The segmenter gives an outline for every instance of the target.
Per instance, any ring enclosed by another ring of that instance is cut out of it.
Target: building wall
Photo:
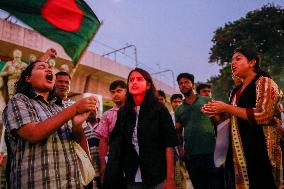
[[[14,49],[18,49],[22,51],[23,55],[22,59],[28,61],[29,54],[34,54],[39,58],[48,48],[53,48],[57,50],[56,67],[59,68],[63,64],[67,64],[70,70],[72,70],[71,96],[74,96],[75,99],[80,97],[84,92],[96,93],[102,95],[105,103],[110,103],[110,97],[108,89],[111,82],[118,79],[126,80],[129,73],[132,68],[118,63],[89,51],[85,52],[76,68],[73,67],[71,60],[66,54],[61,46],[38,33],[32,30],[4,20],[0,19],[0,55],[12,57],[12,53]],[[178,91],[160,81],[154,80],[156,87],[163,90],[169,95]]]

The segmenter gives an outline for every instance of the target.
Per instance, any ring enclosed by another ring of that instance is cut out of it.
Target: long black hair
[[[249,44],[238,47],[234,51],[234,53],[238,52],[244,55],[249,61],[254,60],[256,61],[256,64],[254,66],[254,72],[261,75],[265,77],[267,77],[271,78],[271,76],[266,72],[260,68],[260,64],[261,60],[260,56],[257,50],[254,45],[250,44]]]
[[[142,103],[142,105],[152,112],[155,112],[161,105],[158,100],[157,95],[157,91],[154,84],[152,79],[149,73],[146,71],[140,68],[135,68],[129,73],[127,81],[127,86],[129,86],[129,82],[130,76],[133,72],[137,72],[141,74],[146,81],[150,86],[150,88],[146,90],[146,94]],[[133,97],[129,91],[129,87],[127,87],[126,98],[126,99],[124,107],[126,113],[130,113],[130,114],[134,113],[134,109],[135,105],[133,98]]]
[[[41,62],[43,62],[39,60],[35,60],[37,61],[32,62],[27,66],[25,70],[23,70],[18,81],[15,84],[15,93],[21,93],[25,95],[29,98],[33,98],[37,96],[37,95],[34,89],[31,84],[31,83],[26,81],[27,77],[31,76],[32,72],[32,71],[34,68],[36,63]],[[55,92],[53,88],[49,93],[49,95],[48,100],[49,100],[55,97]]]

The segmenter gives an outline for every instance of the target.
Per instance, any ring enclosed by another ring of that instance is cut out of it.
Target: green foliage
[[[226,84],[232,84],[231,75],[230,71],[227,71],[234,49],[244,44],[254,44],[260,53],[261,55],[261,66],[263,70],[268,71],[279,86],[284,89],[284,37],[284,30],[283,26],[284,18],[284,11],[283,7],[272,5],[274,4],[267,4],[261,8],[247,13],[247,15],[233,22],[226,23],[225,26],[218,28],[214,33],[213,40],[212,38],[213,45],[211,49],[209,60],[210,63],[216,63],[221,66],[220,75],[216,77],[212,77],[209,81],[213,84],[213,90],[216,99],[223,99],[224,91],[228,91],[232,87]]]
[[[215,77],[211,77],[210,80],[210,81],[212,84],[213,94],[213,98],[217,100],[221,100],[225,102],[228,102],[228,93],[231,88],[233,84],[233,82],[231,78],[231,70],[229,65],[225,66],[227,67],[223,67],[220,71],[220,75]]]

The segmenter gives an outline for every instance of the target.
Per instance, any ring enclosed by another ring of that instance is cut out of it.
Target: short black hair
[[[164,97],[166,100],[166,95],[164,91],[162,90],[158,90],[158,95]]]
[[[55,77],[60,76],[68,76],[71,81],[71,77],[70,74],[66,72],[60,71],[61,72],[57,72],[55,75],[57,76]]]
[[[198,85],[196,89],[196,91],[199,95],[200,94],[200,90],[206,88],[212,89],[211,88],[213,87],[209,84],[202,83]]]
[[[193,85],[194,83],[194,75],[193,74],[185,73],[180,73],[177,78],[177,82],[179,83],[180,79],[183,78],[189,79],[192,83]]]
[[[127,87],[126,83],[124,81],[120,80],[116,80],[112,82],[109,87],[109,91],[114,90],[118,87],[120,87],[124,89],[128,88]]]
[[[183,99],[183,96],[180,94],[173,94],[170,99],[171,103],[172,103],[172,101],[178,98]]]

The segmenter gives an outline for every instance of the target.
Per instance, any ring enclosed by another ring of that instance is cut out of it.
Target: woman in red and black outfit
[[[282,153],[280,146],[281,136],[281,131],[278,129],[281,122],[280,112],[278,106],[283,94],[275,82],[271,79],[269,75],[261,70],[259,66],[260,59],[255,48],[247,46],[236,49],[233,55],[231,64],[232,74],[243,79],[243,83],[233,91],[231,99],[231,104],[227,104],[219,101],[214,101],[209,103],[202,108],[204,112],[210,114],[216,114],[222,112],[227,112],[231,114],[231,144],[227,158],[226,169],[231,168],[231,175],[234,175],[231,183],[233,183],[230,188],[246,189],[247,188],[253,189],[264,188],[274,189],[283,187],[283,176]]]

